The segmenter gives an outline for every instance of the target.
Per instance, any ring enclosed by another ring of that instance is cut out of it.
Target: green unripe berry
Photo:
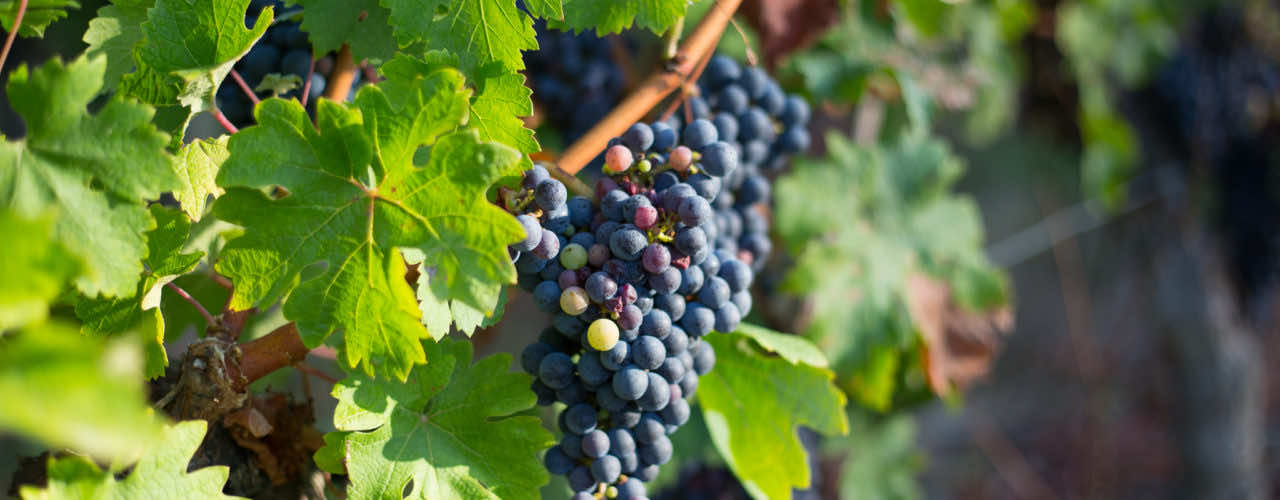
[[[646,159],[640,161],[635,167],[638,172],[642,173],[646,173],[650,171],[652,167],[652,163]]]
[[[588,329],[588,342],[591,347],[598,351],[606,351],[612,349],[617,343],[619,339],[619,330],[616,324],[613,320],[606,318],[600,318],[591,323]]]
[[[562,266],[568,270],[576,270],[586,265],[589,257],[587,249],[580,244],[574,243],[566,246],[562,249],[559,255],[559,259]]]

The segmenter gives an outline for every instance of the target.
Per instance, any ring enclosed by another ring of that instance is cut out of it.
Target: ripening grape
[[[624,145],[614,145],[607,150],[605,156],[605,166],[610,172],[617,173],[623,172],[630,168],[635,159],[633,154],[629,148]]]
[[[588,340],[591,347],[598,351],[607,351],[613,348],[619,339],[619,330],[618,326],[615,322],[605,318],[601,318],[594,321],[588,328]]]
[[[589,300],[584,289],[576,286],[570,286],[561,293],[559,300],[560,307],[563,312],[572,316],[576,316],[585,312],[589,305]]]

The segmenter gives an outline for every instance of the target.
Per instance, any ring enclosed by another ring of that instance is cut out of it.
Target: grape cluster
[[[686,102],[692,117],[708,121],[713,124],[720,139],[728,143],[739,152],[742,168],[724,178],[725,192],[714,200],[717,221],[722,230],[714,243],[716,248],[735,255],[758,271],[762,269],[772,250],[767,213],[771,195],[771,182],[766,174],[780,170],[791,155],[806,150],[811,142],[807,127],[811,109],[802,96],[785,94],[778,83],[757,67],[743,67],[724,55],[715,55],[709,61],[699,83],[699,95],[691,97]]]
[[[278,0],[252,0],[245,23],[250,27],[256,24],[258,16],[263,8],[273,5],[277,21],[269,27],[263,36],[250,50],[247,54],[235,63],[234,69],[245,81],[251,90],[256,88],[267,74],[297,75],[303,84],[281,97],[299,97],[310,74],[308,104],[309,108],[323,94],[334,66],[334,55],[326,55],[315,62],[314,72],[311,72],[312,50],[308,34],[301,30],[297,17],[300,9],[296,7],[287,8]],[[253,124],[253,103],[229,74],[220,85],[216,96],[219,109],[229,121],[238,127]],[[270,91],[254,92],[260,98],[270,97]],[[352,89],[361,84],[361,75],[358,71]]]
[[[518,190],[503,190],[500,200],[525,229],[526,238],[510,247],[523,289],[531,291],[536,306],[553,315],[552,325],[521,353],[521,367],[538,378],[531,386],[542,406],[560,402],[567,406],[557,417],[564,438],[544,458],[548,471],[567,476],[576,498],[645,499],[644,483],[656,477],[659,466],[670,460],[673,450],[669,436],[690,418],[689,398],[695,393],[699,378],[715,365],[715,351],[701,338],[713,331],[732,332],[751,307],[752,269],[730,253],[713,249],[718,230],[711,202],[720,194],[722,177],[738,169],[737,152],[727,143],[717,140],[714,126],[705,120],[692,122],[681,134],[664,123],[635,124],[606,150],[604,168],[609,175],[596,182],[598,204],[583,196],[569,197],[565,186],[539,165],[526,173]]]
[[[612,58],[611,51],[615,41],[625,43],[624,39],[617,37],[600,38],[585,32],[578,34],[548,29],[544,21],[538,20],[534,25],[540,50],[524,52],[524,56],[530,88],[548,124],[563,134],[563,143],[570,144],[603,118],[621,99],[625,85],[623,72]]]

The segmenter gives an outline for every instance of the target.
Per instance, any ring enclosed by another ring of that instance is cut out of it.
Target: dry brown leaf
[[[1000,337],[1013,326],[1013,311],[1007,306],[987,311],[975,312],[963,309],[955,301],[950,288],[946,283],[921,274],[915,274],[908,279],[907,306],[913,321],[923,337],[922,356],[928,382],[935,393],[945,396],[958,389],[962,390],[988,373],[1000,347]]]
[[[247,405],[223,418],[222,422],[238,445],[253,452],[261,468],[276,486],[281,485],[293,480],[305,471],[313,453],[324,445],[321,435],[312,425],[314,411],[309,403],[293,404],[281,393],[268,393],[252,398]]]
[[[839,5],[837,0],[745,0],[740,10],[760,36],[760,45],[766,67],[775,68],[780,61],[791,53],[810,45],[839,20]]]

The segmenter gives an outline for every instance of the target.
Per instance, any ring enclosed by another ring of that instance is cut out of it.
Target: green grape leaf
[[[14,404],[0,405],[0,429],[29,436],[53,447],[66,447],[103,459],[128,459],[157,437],[154,416],[145,399],[140,368],[142,364],[141,354],[132,338],[124,337],[104,342],[83,338],[72,326],[52,322],[24,327],[14,334],[0,338],[0,389]]]
[[[491,326],[501,319],[506,297],[503,285],[496,283],[476,288],[476,296],[481,306],[475,307],[459,300],[449,300],[447,287],[437,279],[433,288],[432,277],[435,268],[420,268],[420,274],[416,287],[416,295],[424,324],[434,340],[439,340],[450,332],[451,325],[459,331],[469,336],[478,328]],[[422,252],[416,249],[409,248],[403,250],[405,260],[409,265],[421,264],[424,258]]]
[[[154,0],[117,0],[98,9],[97,17],[89,21],[89,25],[82,39],[87,45],[86,54],[90,57],[97,57],[103,54],[107,59],[107,69],[105,74],[103,92],[115,89],[123,76],[135,67],[133,52],[143,39],[142,24],[146,21],[148,9],[154,5]]]
[[[152,108],[116,98],[108,101],[96,114],[88,114],[87,107],[101,88],[106,59],[80,59],[66,65],[55,59],[30,72],[24,64],[11,74],[7,89],[12,106],[25,120],[29,131],[23,140],[0,142],[0,206],[7,206],[26,216],[36,216],[56,207],[62,211],[55,224],[55,237],[64,247],[77,251],[87,264],[86,272],[75,280],[75,285],[84,295],[128,296],[134,292],[146,252],[145,232],[153,224],[142,203],[178,186],[178,179],[164,150],[169,138],[151,126]]]
[[[56,20],[66,17],[68,8],[80,8],[79,3],[73,0],[30,0],[27,5],[19,30],[19,34],[24,37],[43,37],[45,29]],[[1,0],[0,5],[0,23],[6,32],[12,31],[13,27],[21,2],[14,0]]]
[[[461,70],[470,77],[477,77],[480,68],[496,65],[511,71],[524,69],[521,51],[538,49],[531,17],[518,9],[515,3],[509,0],[433,0],[425,2],[414,0],[381,0],[391,11],[390,23],[394,27],[396,39],[402,46],[424,41],[433,49],[443,49],[458,56]]]
[[[562,0],[527,0],[523,2],[525,7],[532,16],[550,20],[562,20],[564,16],[564,10],[562,4]]]
[[[82,331],[99,335],[109,335],[131,330],[139,332],[143,341],[147,364],[146,377],[151,378],[162,375],[169,361],[163,348],[164,336],[164,318],[158,313],[163,285],[178,275],[192,271],[203,256],[203,252],[181,253],[190,230],[190,222],[182,212],[156,204],[149,209],[158,226],[147,233],[149,254],[144,262],[146,269],[137,285],[136,294],[127,298],[81,298],[75,305],[75,313],[83,322]]]
[[[261,11],[253,27],[248,29],[244,25],[249,0],[229,0],[214,2],[194,2],[187,0],[157,0],[155,6],[148,11],[147,20],[142,26],[144,37],[136,52],[138,63],[161,75],[177,76],[184,83],[177,99],[193,112],[205,111],[218,86],[230,71],[234,62],[247,53],[273,21],[273,8],[269,6]]]
[[[829,136],[828,159],[797,161],[793,172],[779,179],[775,188],[777,231],[797,261],[782,285],[785,292],[807,296],[813,307],[813,319],[804,332],[830,357],[842,383],[860,403],[882,411],[890,407],[900,372],[910,366],[901,362],[904,356],[914,355],[919,346],[920,318],[913,318],[908,308],[910,296],[909,281],[919,273],[947,283],[958,302],[986,311],[1002,307],[1007,301],[1003,275],[986,260],[980,215],[970,200],[950,192],[963,167],[942,141],[921,137],[906,137],[893,146],[867,148],[856,146],[837,134]],[[845,214],[849,222],[836,225],[829,224],[831,213]]]
[[[28,486],[22,488],[21,493],[23,500],[47,500],[92,498],[103,500],[154,499],[170,498],[219,500],[241,498],[223,494],[222,490],[229,476],[229,469],[225,466],[211,466],[188,472],[188,464],[199,447],[207,430],[207,423],[201,419],[166,426],[159,444],[144,453],[123,480],[117,481],[110,472],[101,470],[92,462],[82,457],[72,456],[59,459],[50,458],[48,464],[48,486],[44,489]]]
[[[849,426],[845,410],[846,396],[832,383],[834,375],[827,369],[770,355],[755,346],[753,341],[764,329],[758,329],[756,336],[737,333],[703,337],[716,349],[716,367],[700,379],[697,396],[713,443],[745,488],[755,498],[789,498],[792,488],[807,488],[810,484],[810,473],[803,446],[796,433],[796,426],[804,425],[826,435],[848,434]],[[803,357],[814,347],[798,348],[794,345],[780,351]]]
[[[261,81],[254,89],[255,92],[269,92],[274,96],[278,97],[295,89],[300,89],[302,85],[302,79],[297,75],[291,74],[285,75],[277,73],[271,73],[264,76]]]
[[[736,332],[752,339],[756,345],[768,352],[775,354],[792,364],[802,363],[819,368],[828,368],[828,362],[821,350],[807,339],[794,335],[777,332],[754,324],[742,323]]]
[[[575,30],[593,29],[599,35],[618,33],[633,26],[648,29],[655,33],[662,33],[675,24],[677,20],[685,15],[690,0],[648,0],[626,1],[572,0],[564,0],[563,4],[564,20],[563,24]]]
[[[333,395],[339,400],[333,421],[338,431],[325,436],[326,446],[316,453],[316,462],[330,470],[339,470],[343,464],[351,482],[348,493],[355,498],[416,498],[437,500],[487,498],[537,498],[538,487],[548,481],[548,475],[539,459],[539,451],[554,444],[553,436],[541,427],[538,417],[519,414],[532,408],[537,398],[527,389],[532,377],[510,371],[512,359],[509,354],[497,354],[472,363],[472,347],[469,342],[445,340],[440,343],[424,342],[424,347],[431,351],[430,363],[414,367],[405,383],[371,379],[356,373],[334,386]],[[411,481],[413,486],[407,495],[402,494]]]
[[[204,214],[208,197],[221,195],[223,191],[215,182],[218,170],[226,160],[229,154],[227,147],[228,136],[221,136],[213,139],[200,139],[183,146],[174,157],[174,168],[181,181],[181,186],[173,192],[182,209],[192,221],[199,221]]]
[[[0,282],[0,331],[42,321],[47,317],[49,305],[62,291],[68,282],[80,273],[82,266],[80,259],[53,240],[54,222],[52,217],[28,219],[6,210],[0,210],[0,241],[7,242],[0,246],[0,275],[6,278]]]
[[[236,283],[231,308],[239,310],[276,300],[297,283],[303,268],[322,261],[327,266],[319,275],[301,282],[284,305],[284,316],[296,322],[306,345],[317,346],[335,331],[342,328],[346,360],[352,366],[404,378],[412,365],[427,360],[418,340],[427,336],[413,292],[404,279],[405,263],[396,248],[417,248],[424,256],[424,265],[435,268],[440,295],[479,308],[491,307],[482,296],[495,284],[512,283],[516,274],[505,248],[523,233],[510,215],[486,201],[485,192],[497,180],[518,171],[519,153],[505,146],[481,141],[474,130],[455,131],[467,115],[467,95],[459,72],[446,68],[412,78],[398,76],[360,90],[354,107],[319,101],[318,132],[303,109],[293,101],[267,100],[257,109],[258,126],[246,128],[230,140],[230,157],[219,172],[218,183],[228,189],[213,208],[219,218],[245,227],[245,235],[227,244],[216,269]],[[279,185],[289,195],[272,200],[261,189]],[[412,163],[418,149],[429,148],[425,165]]]
[[[486,78],[483,83],[482,90],[472,101],[469,124],[480,132],[482,139],[496,141],[513,147],[522,153],[529,154],[537,152],[541,149],[532,132],[520,118],[534,114],[531,97],[532,91],[524,85],[524,76],[518,73],[505,73],[499,76]],[[526,155],[522,160],[522,170],[533,167]]]
[[[302,18],[301,29],[308,34],[317,55],[339,50],[344,43],[348,45],[355,60],[370,59],[376,61],[390,60],[397,48],[389,21],[391,12],[376,0],[288,0],[289,5],[302,5],[305,14]]]

